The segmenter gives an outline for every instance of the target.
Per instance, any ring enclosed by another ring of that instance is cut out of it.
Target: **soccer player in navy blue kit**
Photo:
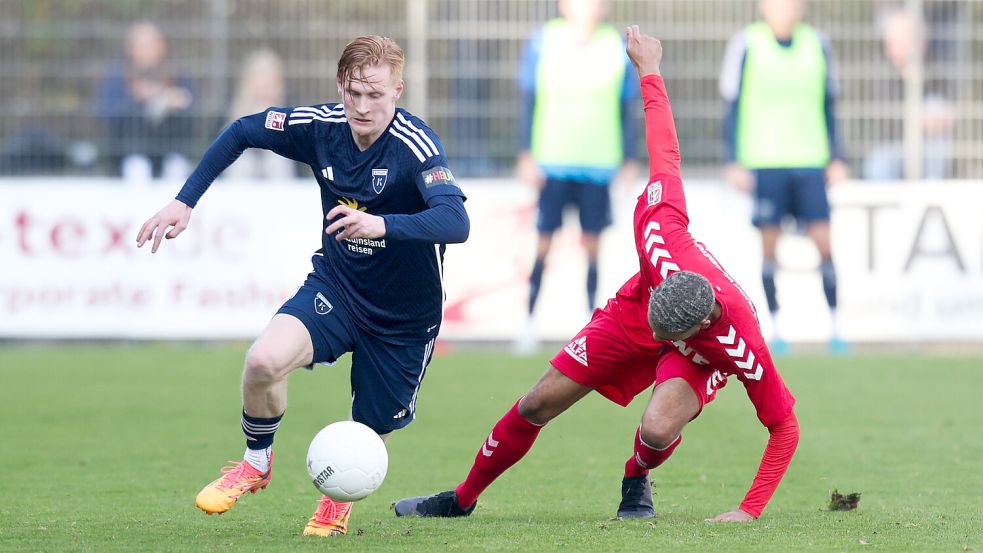
[[[175,199],[145,223],[137,236],[138,247],[151,240],[154,253],[164,237],[175,238],[188,226],[193,208],[214,179],[248,147],[267,149],[310,166],[319,185],[325,221],[322,248],[312,256],[313,269],[296,295],[284,304],[247,352],[242,383],[242,426],[247,446],[243,461],[222,469],[223,475],[200,491],[195,504],[209,514],[226,512],[245,493],[265,488],[270,479],[273,457],[272,442],[286,408],[286,377],[293,369],[336,360],[351,351],[352,420],[366,424],[386,439],[392,431],[405,427],[414,418],[418,392],[441,324],[442,266],[445,244],[465,242],[470,228],[463,195],[449,169],[439,138],[423,121],[395,106],[403,90],[404,52],[392,39],[365,35],[348,43],[338,63],[337,86],[344,103],[291,108],[275,108],[236,120],[216,139]],[[352,504],[323,497],[303,534],[327,536],[346,533]]]

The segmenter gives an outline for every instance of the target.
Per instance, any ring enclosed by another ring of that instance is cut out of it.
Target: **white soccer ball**
[[[383,440],[371,429],[363,424],[352,421],[341,421],[326,426],[314,438],[309,447],[307,458],[308,472],[315,487],[330,498],[340,501],[355,501],[365,498],[379,488],[385,478],[388,467],[388,454]]]

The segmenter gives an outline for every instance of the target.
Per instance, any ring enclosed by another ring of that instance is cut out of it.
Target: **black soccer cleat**
[[[447,491],[430,496],[421,496],[401,499],[395,503],[394,508],[397,517],[461,517],[470,515],[475,510],[476,502],[466,509],[459,508],[456,491]]]
[[[624,477],[622,483],[622,498],[618,509],[617,516],[621,518],[651,518],[657,516],[654,508],[650,482],[647,476],[642,476],[638,477]]]

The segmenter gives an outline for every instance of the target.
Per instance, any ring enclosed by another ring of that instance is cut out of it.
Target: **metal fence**
[[[193,97],[175,145],[193,161],[234,113],[242,66],[259,49],[271,50],[281,59],[285,85],[284,104],[301,104],[335,100],[335,64],[342,47],[355,35],[372,33],[393,36],[408,52],[406,107],[425,118],[441,135],[456,172],[462,176],[500,176],[510,173],[519,141],[516,75],[525,39],[558,10],[553,0],[0,0],[0,174],[115,174],[128,144],[119,139],[134,127],[111,128],[107,111],[115,107],[105,84],[124,55],[125,39],[134,21],[151,20],[161,29],[168,44],[169,72],[188,83]],[[880,152],[901,152],[907,126],[908,143],[942,159],[947,178],[983,178],[983,32],[983,2],[976,0],[919,0],[927,37],[923,70],[902,76],[886,59],[885,38],[891,32],[892,11],[913,3],[870,0],[814,0],[807,18],[831,37],[841,90],[839,109],[842,136],[854,174],[862,174]],[[723,160],[721,123],[724,107],[716,86],[727,38],[756,17],[754,0],[609,0],[609,21],[619,27],[635,22],[665,41],[665,65],[686,167],[690,173],[713,174]],[[166,147],[148,142],[150,151]]]

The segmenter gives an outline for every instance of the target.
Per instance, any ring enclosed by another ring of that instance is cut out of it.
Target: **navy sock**
[[[598,284],[598,267],[596,259],[588,262],[587,279],[587,284],[588,312],[592,312],[596,305],[596,295]]]
[[[529,315],[532,315],[538,297],[544,269],[544,259],[539,259],[537,258],[534,264],[532,272],[530,276],[530,287],[528,309]]]
[[[773,313],[778,311],[777,295],[775,281],[775,274],[777,270],[777,264],[775,260],[764,260],[762,267],[762,282],[768,305],[769,311]]]
[[[279,425],[283,415],[269,418],[265,418],[253,417],[247,414],[243,408],[242,415],[242,425],[243,431],[246,437],[246,447],[249,449],[265,449],[272,446],[274,435]]]
[[[832,260],[827,258],[822,261],[820,266],[820,270],[822,278],[823,288],[828,306],[832,309],[836,309],[837,305],[837,279],[834,265]]]

